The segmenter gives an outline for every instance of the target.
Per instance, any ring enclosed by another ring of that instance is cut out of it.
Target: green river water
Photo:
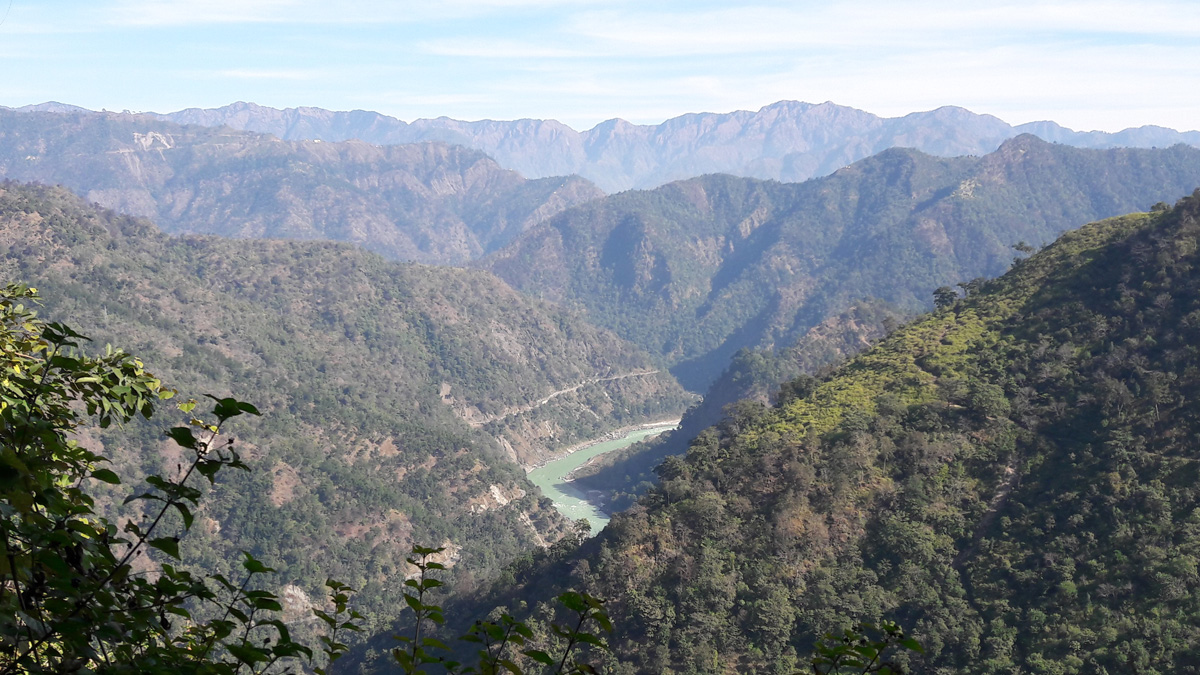
[[[609,521],[608,516],[587,499],[587,495],[564,478],[592,458],[602,454],[627,447],[637,442],[651,438],[676,427],[677,421],[672,423],[634,430],[619,438],[590,445],[563,457],[549,462],[528,473],[528,479],[540,488],[544,496],[554,501],[555,507],[565,516],[573,520],[586,517],[591,524],[593,534],[599,532]]]

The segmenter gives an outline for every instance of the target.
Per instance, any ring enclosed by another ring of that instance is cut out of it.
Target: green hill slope
[[[505,170],[481,152],[438,143],[383,147],[356,141],[336,143],[282,141],[271,136],[228,129],[181,126],[133,114],[19,113],[0,109],[0,178],[64,185],[90,201],[132,215],[150,218],[168,232],[213,234],[244,238],[322,239],[355,243],[393,259],[455,264],[474,259],[505,244],[533,224],[568,207],[603,195],[593,184],[576,176],[527,181],[515,172]]]
[[[362,600],[382,619],[397,611],[395,578],[412,541],[450,543],[469,579],[558,534],[562,521],[547,502],[539,502],[517,462],[541,460],[547,452],[634,423],[679,413],[689,399],[667,374],[655,373],[647,356],[619,338],[512,290],[486,272],[393,263],[345,244],[165,237],[150,223],[91,208],[64,190],[3,183],[0,187],[0,278],[36,285],[47,301],[42,315],[68,323],[95,339],[95,349],[109,342],[140,356],[154,372],[186,396],[232,395],[255,404],[265,415],[236,432],[255,472],[231,475],[208,503],[198,532],[184,540],[192,559],[220,569],[242,549],[253,551],[281,569],[280,580],[311,591],[330,574],[363,589]],[[131,475],[142,475],[145,467],[175,466],[157,423],[127,431],[91,432],[86,436]]]
[[[655,481],[654,469],[668,456],[684,454],[691,440],[704,429],[718,423],[725,417],[727,406],[768,406],[781,395],[781,384],[793,381],[784,395],[790,395],[798,388],[809,386],[812,379],[799,377],[820,372],[853,356],[887,333],[889,328],[901,324],[904,316],[886,304],[876,301],[863,301],[854,304],[850,309],[826,320],[803,335],[796,343],[785,349],[739,350],[723,373],[708,387],[702,400],[685,412],[677,429],[625,449],[600,456],[572,474],[576,487],[586,491],[598,491],[606,496],[606,510],[612,512],[626,508]]]
[[[913,322],[776,409],[747,411],[696,437],[685,458],[671,458],[657,470],[663,482],[575,555],[558,562],[521,566],[490,601],[534,604],[568,583],[608,598],[618,632],[611,641],[622,672],[786,672],[815,636],[856,619],[899,618],[927,648],[916,673],[1189,673],[1200,663],[1199,451],[1200,356],[1195,348],[1200,322],[1200,190],[1170,210],[1111,219],[1073,231],[968,298]]]
[[[936,158],[911,150],[892,149],[824,177],[795,185],[713,175],[674,183],[650,192],[625,192],[566,211],[530,231],[483,263],[518,289],[582,309],[592,322],[608,327],[662,359],[686,387],[702,392],[726,367],[736,351],[748,347],[786,347],[812,328],[864,297],[880,299],[908,311],[927,310],[932,289],[979,276],[994,276],[1007,269],[1016,242],[1042,243],[1079,224],[1140,209],[1190,191],[1200,184],[1200,149],[1183,146],[1162,150],[1085,150],[1048,144],[1030,136],[1019,136],[984,157]]]

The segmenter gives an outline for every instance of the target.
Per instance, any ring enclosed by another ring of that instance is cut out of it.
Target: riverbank
[[[681,422],[681,418],[671,419],[622,427],[609,432],[599,437],[582,442],[555,453],[553,457],[533,464],[521,465],[528,474],[547,465],[561,460],[577,452],[583,451],[596,445],[623,438],[636,431],[662,428],[663,432],[677,428]]]
[[[679,420],[666,420],[658,422],[633,425],[608,433],[603,437],[573,446],[554,459],[527,468],[527,476],[531,483],[537,486],[543,495],[553,501],[555,508],[566,517],[572,520],[586,518],[592,525],[593,533],[599,532],[610,521],[608,516],[602,509],[604,494],[595,491],[585,492],[572,485],[569,476],[578,467],[600,455],[627,447],[677,427]]]

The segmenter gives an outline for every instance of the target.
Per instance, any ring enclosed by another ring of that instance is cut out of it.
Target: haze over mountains
[[[786,183],[718,174],[675,182],[652,191],[630,191],[606,197],[590,182],[577,176],[527,180],[478,151],[436,141],[378,146],[361,141],[287,141],[265,133],[175,123],[141,115],[90,112],[57,104],[0,113],[0,176],[65,185],[92,202],[153,220],[169,232],[206,233],[242,238],[324,239],[354,243],[394,259],[461,265],[488,255],[483,264],[521,291],[570,306],[642,347],[695,391],[703,391],[741,347],[786,347],[808,330],[867,297],[883,300],[906,312],[926,308],[932,287],[1004,271],[1017,241],[1043,242],[1079,223],[1147,207],[1200,185],[1200,151],[1184,144],[1167,149],[1078,149],[1021,135],[986,156],[938,157],[915,149],[890,149],[813,181]],[[846,107],[781,104],[731,125],[739,129],[773,120],[780,139],[787,111],[798,112],[791,122],[830,118],[846,129],[900,124],[939,152],[956,152],[973,134],[964,132],[963,119],[999,138],[1006,124],[954,108],[888,121]],[[671,120],[659,132],[709,118],[702,115]],[[305,127],[302,116],[281,132],[298,135]],[[861,150],[870,136],[851,137]]]
[[[815,104],[785,100],[754,111],[685,114],[656,125],[635,125],[620,119],[609,120],[583,132],[553,120],[461,121],[443,117],[406,122],[370,111],[336,112],[315,108],[274,109],[241,102],[215,109],[188,109],[159,116],[177,123],[220,126],[270,133],[285,139],[360,140],[381,145],[437,140],[478,149],[529,178],[577,174],[591,180],[607,192],[651,187],[712,172],[793,182],[828,174],[853,162],[892,147],[911,147],[936,156],[981,155],[995,150],[1004,140],[1029,132],[1047,141],[1092,148],[1169,146],[1180,142],[1200,146],[1200,131],[1180,132],[1151,125],[1115,133],[1074,131],[1049,121],[1012,126],[997,118],[950,106],[890,119],[830,102]]]
[[[482,263],[519,290],[582,310],[589,320],[609,328],[661,358],[686,387],[702,392],[721,372],[740,348],[787,346],[809,330],[863,298],[878,298],[909,312],[929,308],[934,287],[1003,272],[1014,257],[1013,244],[1023,241],[1038,245],[1083,222],[1134,211],[1188,192],[1200,184],[1200,149],[1180,145],[1167,149],[1080,149],[1045,142],[1024,134],[983,157],[938,158],[912,149],[891,149],[822,178],[793,184],[715,174],[673,183],[651,191],[628,191],[566,210],[523,234]]]
[[[844,107],[783,102],[754,113],[689,115],[647,128],[614,121],[579,134],[553,121],[405,123],[372,113],[239,106],[158,116],[93,112],[54,104],[1,112],[0,278],[40,286],[48,316],[133,352],[184,394],[231,393],[267,413],[238,431],[254,470],[217,484],[185,549],[195,563],[226,573],[242,547],[268,558],[287,582],[313,593],[330,573],[361,589],[359,601],[385,623],[398,613],[408,544],[446,545],[456,583],[469,594],[496,580],[494,599],[534,610],[557,583],[586,588],[612,599],[620,672],[773,672],[809,646],[808,637],[856,618],[900,618],[920,632],[940,672],[1010,672],[1070,658],[1107,667],[1139,658],[1141,624],[1111,617],[1166,608],[1174,641],[1158,651],[1180,663],[1199,648],[1196,562],[1163,541],[1194,549],[1195,379],[1197,197],[1165,207],[1200,183],[1200,136],[1154,128],[1091,136],[1043,124],[1040,133],[1080,145],[1151,144],[1164,148],[1075,147],[1049,142],[988,117],[951,107],[889,120]],[[662,458],[661,483],[599,539],[577,551],[565,521],[523,476],[522,468],[623,427],[685,415],[683,429],[653,450],[636,449],[590,478],[591,486],[628,495]],[[129,476],[175,461],[154,426],[85,434]],[[961,283],[970,296],[883,337],[902,318],[929,308],[934,288]],[[672,183],[609,195],[582,176],[524,178],[512,164],[588,173],[612,189]],[[1033,258],[1014,262],[1014,243],[1045,244],[1085,222],[1154,208],[1068,234]],[[819,379],[784,380],[872,346],[864,355]],[[724,403],[779,391],[780,408],[737,402],[725,420]]]
[[[845,165],[893,147],[911,147],[936,156],[982,155],[994,151],[1003,141],[1027,132],[1047,141],[1088,148],[1139,147],[1167,147],[1179,143],[1200,146],[1200,131],[1178,131],[1149,125],[1117,132],[1075,131],[1046,120],[1013,126],[995,117],[951,106],[890,119],[830,102],[816,104],[783,100],[755,111],[686,114],[655,125],[636,125],[617,118],[581,132],[551,119],[461,121],[444,117],[407,122],[379,113],[361,110],[340,112],[313,107],[278,109],[241,102],[213,109],[192,108],[170,113],[145,115],[172,122],[268,133],[285,140],[361,141],[381,145],[436,141],[478,149],[528,179],[579,174],[608,192],[651,187],[712,172],[793,182],[826,175]],[[22,107],[16,110],[82,113],[85,109],[56,102]]]
[[[468,262],[509,242],[520,232],[561,209],[603,195],[594,185],[578,177],[527,180],[499,165],[479,151],[433,142],[381,147],[362,142],[283,141],[267,134],[192,126],[186,127],[141,116],[79,112],[0,112],[0,176],[11,179],[62,184],[89,200],[128,214],[150,218],[167,232],[215,234],[243,238],[324,239],[354,243],[394,259],[449,264]]]

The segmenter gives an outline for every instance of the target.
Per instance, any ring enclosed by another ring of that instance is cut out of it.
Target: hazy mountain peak
[[[300,109],[273,112],[279,118],[270,124],[271,109],[255,108],[254,116],[244,117],[250,109],[209,111],[203,120],[190,110],[167,115],[168,120],[187,113],[187,122],[220,124],[277,134],[284,138],[361,139],[380,144],[435,140],[465,145],[482,150],[504,165],[530,177],[578,173],[608,191],[653,187],[678,179],[715,172],[793,182],[832,173],[841,167],[891,147],[911,147],[936,156],[983,155],[996,150],[1004,140],[1031,132],[1048,141],[1083,147],[1165,147],[1179,142],[1200,146],[1200,132],[1183,133],[1157,127],[1145,127],[1114,133],[1072,131],[1053,122],[1037,122],[1014,127],[994,116],[952,105],[890,118],[828,101],[817,103],[783,99],[754,111],[740,110],[724,113],[700,112],[677,116],[655,125],[639,125],[620,118],[609,119],[581,132],[555,120],[463,121],[443,117],[405,122],[384,115]]]
[[[661,357],[685,386],[702,391],[740,349],[786,345],[858,298],[874,297],[907,311],[928,306],[933,288],[1003,271],[1012,262],[1012,245],[1022,240],[1038,244],[1079,223],[1145,208],[1200,185],[1200,150],[1184,147],[1161,150],[1123,149],[1104,152],[1052,144],[1027,134],[1005,140],[997,150],[984,156],[940,158],[910,147],[893,147],[822,178],[795,185],[709,174],[647,191],[629,191],[569,209],[527,231],[484,263],[509,283],[525,291],[587,309],[591,318]]]
[[[499,165],[479,149],[430,141],[400,145],[377,145],[359,139],[340,142],[286,141],[275,135],[173,124],[142,115],[68,115],[9,112],[0,113],[0,177],[65,185],[88,200],[133,215],[149,217],[169,231],[253,238],[328,239],[357,243],[391,258],[436,263],[463,263],[498,248],[535,223],[573,205],[603,195],[594,185],[575,176],[529,180]],[[283,117],[290,112],[239,103],[246,117],[295,129],[312,124],[312,117]],[[196,110],[196,124],[204,125],[212,111]]]
[[[444,117],[406,121],[371,111],[332,111],[311,107],[277,109],[241,101],[216,109],[190,109],[152,116],[177,123],[221,126],[272,134],[284,139],[338,141],[357,139],[381,146],[433,140],[467,146],[487,153],[502,166],[533,178],[579,173],[610,193],[632,188],[651,188],[675,180],[714,172],[792,182],[830,174],[841,167],[891,147],[912,147],[935,156],[984,155],[998,148],[1003,141],[1023,133],[1033,133],[1044,140],[1079,147],[1166,147],[1179,143],[1200,146],[1200,131],[1181,132],[1149,125],[1114,133],[1073,131],[1049,120],[1013,126],[996,117],[952,105],[890,118],[827,101],[818,104],[785,99],[751,111],[683,114],[658,124],[639,125],[617,117],[580,132],[554,119],[537,119],[465,121]],[[47,102],[44,110],[78,112],[84,109]]]
[[[68,113],[88,113],[93,111],[80,107],[53,101],[49,101],[43,103],[23,106],[13,109],[19,112],[44,112],[65,114]]]
[[[998,149],[1002,149],[1008,147],[1029,149],[1027,148],[1048,146],[1052,144],[1031,133],[1023,133],[1008,139],[1001,143]]]

